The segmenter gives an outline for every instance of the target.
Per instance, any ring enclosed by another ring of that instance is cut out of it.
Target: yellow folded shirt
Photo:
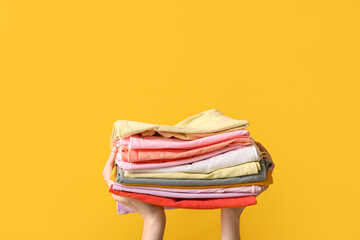
[[[250,124],[245,120],[237,120],[226,116],[216,109],[211,109],[190,117],[178,123],[173,126],[153,124],[134,121],[120,120],[114,122],[110,142],[111,149],[115,146],[115,142],[120,138],[124,138],[136,134],[141,133],[142,136],[150,136],[155,134],[156,132],[166,138],[173,137],[186,140],[191,140],[207,136],[236,130],[245,128]]]
[[[167,172],[158,172],[160,173],[152,172],[124,172],[124,176],[128,178],[152,178],[175,179],[217,179],[224,178],[237,177],[246,175],[257,174],[260,169],[260,165],[259,162],[250,162],[226,168],[219,169],[208,173],[195,173],[173,172],[175,173]]]

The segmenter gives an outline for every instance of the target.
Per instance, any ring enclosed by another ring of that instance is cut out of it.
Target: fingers
[[[119,196],[114,194],[112,194],[113,199],[123,204],[126,204],[127,200],[126,197]]]
[[[113,199],[118,202],[130,208],[139,213],[145,208],[147,204],[139,201],[138,200],[127,197],[120,196],[118,195],[112,194]]]
[[[265,149],[261,143],[255,141],[256,144],[261,152],[265,152],[266,154],[265,153],[265,158],[269,155],[268,151]]]
[[[110,188],[110,180],[109,182],[110,177],[114,164],[116,156],[117,151],[118,151],[117,147],[114,147],[110,154],[108,159],[105,165],[104,169],[102,173],[105,181]]]
[[[258,142],[255,142],[258,147],[260,151],[266,153],[265,156],[266,159],[269,154],[268,151],[264,148],[262,144]]]
[[[272,160],[271,156],[264,146],[260,143],[259,142],[255,142],[257,146],[258,146],[260,150],[266,153],[265,158],[266,160],[267,158],[267,160],[272,162]]]
[[[111,181],[110,182],[110,177],[112,170],[112,166],[110,166],[106,165],[104,170],[103,172],[104,180],[109,187],[110,189]]]
[[[266,188],[267,190],[269,186],[267,185],[263,186],[261,186],[261,190],[257,193],[256,192],[256,197],[266,190]]]
[[[114,164],[115,160],[116,154],[118,150],[116,146],[114,146],[111,152],[107,161],[107,164],[112,165]]]
[[[114,200],[132,209],[141,215],[145,220],[146,217],[146,219],[158,216],[164,214],[164,207],[159,206],[139,201],[139,200],[128,197],[124,197],[113,194],[112,195]]]
[[[256,144],[261,151],[263,151],[267,152],[267,151],[260,142],[255,141]]]
[[[271,155],[269,153],[261,143],[255,141],[256,145],[259,147],[260,151],[267,153],[265,155],[265,160],[270,161],[268,162],[272,162],[272,166],[269,168],[271,173],[273,172],[275,165],[274,161],[272,159]]]
[[[114,147],[110,154],[110,155],[105,165],[103,172],[103,176],[106,177],[107,175],[111,176],[110,175],[112,168],[114,165],[117,149],[118,148]]]

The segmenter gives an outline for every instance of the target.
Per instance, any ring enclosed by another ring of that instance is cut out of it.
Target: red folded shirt
[[[205,199],[176,199],[156,196],[144,194],[128,192],[118,190],[114,190],[111,185],[109,192],[121,196],[133,198],[143,202],[155,205],[174,208],[199,209],[209,209],[228,208],[241,207],[253,205],[257,203],[255,196],[236,197],[230,198]]]

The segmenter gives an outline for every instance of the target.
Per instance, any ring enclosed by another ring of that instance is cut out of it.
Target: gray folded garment
[[[122,169],[117,165],[117,170],[116,181],[120,183],[128,184],[151,185],[176,186],[203,186],[222,185],[226,185],[244,183],[251,182],[264,181],[266,178],[266,169],[270,168],[273,163],[265,160],[263,157],[259,163],[261,168],[257,174],[248,175],[236,177],[216,179],[168,179],[146,178],[126,178]]]

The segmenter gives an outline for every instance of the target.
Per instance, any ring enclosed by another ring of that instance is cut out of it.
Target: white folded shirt
[[[261,156],[262,154],[254,142],[251,145],[241,148],[223,153],[200,161],[188,164],[170,167],[154,169],[138,169],[126,171],[124,172],[158,172],[156,173],[165,172],[172,172],[205,173],[209,173],[215,170],[221,169],[249,162],[257,161],[261,161]]]

